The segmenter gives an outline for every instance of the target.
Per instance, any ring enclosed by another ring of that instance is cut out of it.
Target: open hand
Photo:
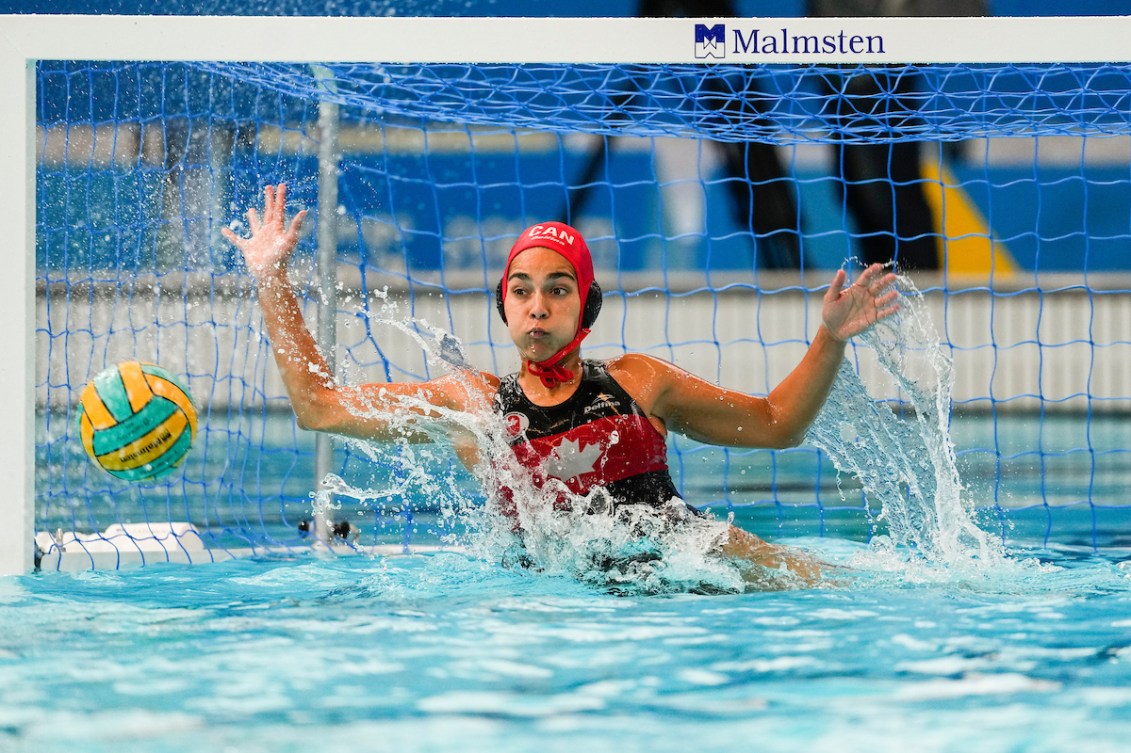
[[[870,329],[875,323],[893,315],[899,310],[898,292],[894,287],[896,275],[890,272],[885,274],[883,265],[873,264],[864,270],[852,285],[845,287],[847,275],[843,268],[837,272],[824,298],[822,314],[825,327],[834,338],[845,341]]]
[[[250,208],[246,214],[251,235],[247,238],[240,237],[228,228],[221,228],[222,235],[242,252],[249,271],[257,280],[261,281],[274,275],[285,274],[286,265],[298,242],[301,225],[307,213],[305,209],[297,213],[288,225],[285,221],[286,207],[286,185],[281,183],[277,186],[267,185],[264,190],[264,201],[262,221],[255,208]]]

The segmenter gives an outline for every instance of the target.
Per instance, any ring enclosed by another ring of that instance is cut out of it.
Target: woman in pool
[[[286,222],[286,186],[266,186],[262,216],[253,207],[247,214],[251,237],[243,238],[226,228],[222,232],[242,253],[255,281],[268,334],[300,427],[364,439],[400,437],[387,417],[405,410],[405,399],[442,409],[469,412],[490,404],[503,419],[516,455],[540,487],[556,479],[578,497],[603,487],[615,505],[644,505],[661,508],[678,496],[666,463],[666,435],[670,430],[709,444],[782,449],[800,444],[831,390],[848,341],[898,310],[894,275],[873,264],[848,287],[844,270],[837,271],[823,300],[822,323],[802,361],[766,398],[720,388],[652,356],[630,353],[602,362],[581,360],[580,346],[599,310],[601,297],[587,244],[575,229],[557,222],[540,223],[525,230],[513,246],[497,290],[497,305],[523,361],[519,372],[503,378],[484,372],[445,376],[422,383],[378,383],[348,386],[337,385],[304,322],[300,307],[287,279],[287,264],[297,244],[305,209]],[[819,577],[819,565],[801,552],[775,545],[732,525],[717,547],[721,554],[773,569],[784,567],[809,581]],[[516,518],[515,502],[503,491],[502,510]],[[417,407],[420,416],[440,415]],[[702,514],[687,505],[687,514]]]

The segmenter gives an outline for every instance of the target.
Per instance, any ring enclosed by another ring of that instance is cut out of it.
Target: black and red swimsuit
[[[599,486],[606,490],[615,506],[637,504],[659,507],[680,496],[668,471],[666,440],[651,423],[642,409],[609,374],[605,364],[595,361],[583,361],[581,382],[573,395],[559,405],[544,407],[533,404],[521,390],[516,373],[504,378],[500,384],[493,408],[504,417],[512,448],[519,462],[531,471],[536,485],[541,488],[549,479],[558,479],[574,494],[583,496]],[[566,507],[570,503],[563,496],[557,506]]]

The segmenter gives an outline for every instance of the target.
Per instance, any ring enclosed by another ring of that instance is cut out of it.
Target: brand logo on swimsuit
[[[503,418],[507,432],[512,436],[516,436],[524,433],[529,429],[530,420],[528,416],[520,412],[509,412]]]
[[[620,407],[621,403],[615,396],[604,393],[599,393],[596,397],[596,402],[585,407],[583,413],[588,414],[600,410],[611,409],[615,409]]]

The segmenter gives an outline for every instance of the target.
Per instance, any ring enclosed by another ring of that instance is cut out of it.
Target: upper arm
[[[370,383],[354,386],[338,386],[323,394],[320,407],[311,413],[310,419],[303,422],[304,428],[369,439],[395,438],[400,437],[419,439],[423,437],[422,421],[443,419],[452,412],[479,412],[489,409],[498,381],[493,375],[475,372],[462,372],[419,383]]]
[[[616,360],[617,377],[650,415],[662,420],[670,430],[704,443],[734,446],[761,447],[788,446],[778,430],[778,422],[772,405],[767,399],[720,387],[664,361],[639,354],[631,354]]]

